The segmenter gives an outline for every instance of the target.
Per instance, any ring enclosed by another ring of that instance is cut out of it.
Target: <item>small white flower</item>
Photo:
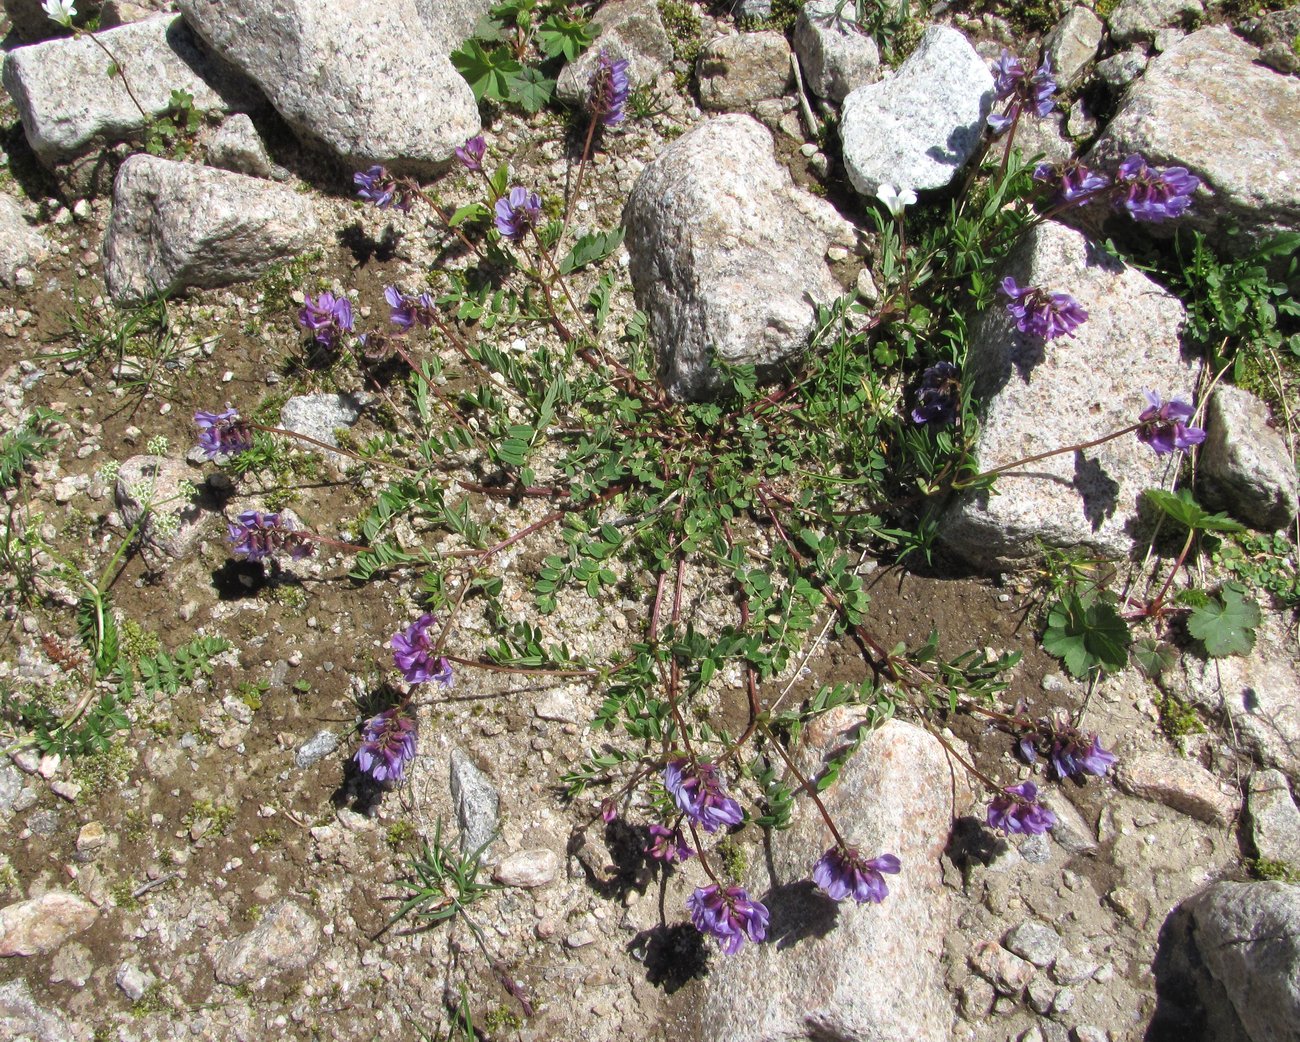
[[[76,15],[75,0],[43,0],[42,8],[51,20],[67,28],[71,28],[72,20]]]
[[[916,193],[909,188],[897,189],[891,184],[886,183],[880,185],[876,193],[877,198],[881,201],[896,219],[901,218],[906,207],[913,204],[917,201]]]
[[[155,455],[166,455],[169,444],[167,437],[164,435],[155,435],[148,440],[146,447],[148,452]]]

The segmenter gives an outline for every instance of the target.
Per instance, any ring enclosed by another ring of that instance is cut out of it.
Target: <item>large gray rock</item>
[[[272,160],[251,118],[244,113],[237,113],[226,119],[212,136],[208,144],[207,155],[208,165],[256,177],[286,181],[291,174]]]
[[[882,183],[919,190],[946,186],[977,149],[992,105],[992,73],[961,32],[941,25],[929,28],[918,46],[895,74],[879,82],[856,88],[844,101],[840,127],[844,161],[855,190],[872,196]]]
[[[137,301],[158,292],[223,286],[258,277],[272,264],[302,251],[319,237],[320,227],[308,198],[288,188],[243,175],[137,154],[122,165],[115,180],[112,215],[105,242],[105,279],[113,299],[119,304]]]
[[[0,193],[0,286],[13,287],[23,282],[29,283],[33,280],[30,275],[24,277],[23,270],[43,260],[49,254],[49,245],[39,230],[27,224],[21,209],[13,198]]]
[[[1192,369],[1180,359],[1179,334],[1184,309],[1176,299],[1138,271],[1105,259],[1076,231],[1048,221],[1029,233],[996,278],[1012,275],[1020,285],[1070,293],[1090,315],[1074,336],[1047,342],[1018,332],[1001,296],[973,323],[966,381],[983,407],[984,421],[973,452],[981,469],[989,469],[1055,448],[1094,439],[1132,424],[1146,404],[1141,392],[1149,387],[1167,399],[1189,396],[1195,382]],[[1057,455],[997,476],[995,494],[967,492],[955,499],[941,525],[941,539],[975,566],[991,570],[1017,566],[1035,558],[1043,545],[1076,548],[1106,556],[1124,556],[1140,533],[1139,498],[1144,489],[1158,486],[1166,463],[1131,435],[1080,452]]]
[[[453,748],[450,757],[450,788],[460,828],[460,846],[463,854],[470,854],[488,848],[499,832],[499,814],[500,796],[492,782],[460,748]]]
[[[1294,42],[1300,38],[1300,7],[1293,6],[1285,10],[1266,12],[1255,18],[1249,19],[1239,28],[1250,40],[1261,48],[1260,60],[1277,71],[1295,74],[1300,72],[1300,51]]]
[[[783,34],[771,31],[720,36],[710,41],[701,49],[697,62],[697,77],[701,107],[715,111],[751,111],[760,101],[781,96],[791,81],[790,49]]]
[[[853,7],[842,8],[837,0],[810,0],[799,12],[792,38],[793,48],[800,61],[807,84],[817,96],[839,103],[853,90],[876,80],[880,73],[880,54],[874,39],[859,29],[853,16]]]
[[[308,967],[315,958],[320,942],[320,927],[314,918],[291,901],[283,900],[267,910],[254,928],[245,935],[225,942],[217,952],[214,962],[214,975],[219,982],[232,986],[245,985],[259,987],[278,976]]]
[[[1087,7],[1075,6],[1070,9],[1044,38],[1043,50],[1049,59],[1057,82],[1063,87],[1067,87],[1078,81],[1083,72],[1096,55],[1105,31],[1103,22]]]
[[[368,0],[180,0],[179,6],[188,21],[213,48],[254,80],[299,138],[324,144],[345,162],[359,169],[380,162],[402,171],[431,174],[450,162],[455,148],[480,130],[479,112],[471,90],[446,56],[458,41],[431,34],[412,0],[373,3]]]
[[[133,101],[121,76],[108,76],[106,55],[90,38],[80,37],[54,40],[9,52],[4,61],[2,82],[17,106],[29,144],[42,163],[50,169],[88,155],[107,144],[140,136],[147,122]],[[250,103],[252,93],[233,71],[200,46],[179,16],[162,15],[99,33],[97,38],[112,52],[126,72],[131,91],[150,118],[168,112],[172,90],[184,90],[193,96],[196,110],[224,112]]]
[[[1250,840],[1256,856],[1261,859],[1286,865],[1293,871],[1300,872],[1300,813],[1289,789],[1286,777],[1279,770],[1259,770],[1250,775],[1247,814]]]
[[[1126,44],[1141,40],[1152,40],[1160,29],[1190,24],[1204,15],[1204,7],[1201,0],[1121,0],[1108,19],[1112,41],[1118,44]]]
[[[1274,882],[1218,882],[1185,902],[1176,913],[1162,940],[1158,965],[1167,960],[1175,974],[1194,988],[1200,1008],[1194,1014],[1203,1033],[1199,1037],[1218,1040],[1247,1038],[1252,1042],[1297,1042],[1300,1038],[1300,886]]]
[[[1206,423],[1207,437],[1199,457],[1198,486],[1206,506],[1227,511],[1234,517],[1258,529],[1272,531],[1287,526],[1300,508],[1296,469],[1283,436],[1271,427],[1268,406],[1243,389],[1220,383],[1210,397]]]
[[[1300,230],[1300,138],[1300,79],[1277,73],[1258,63],[1259,51],[1220,26],[1194,32],[1151,61],[1140,83],[1133,87],[1087,159],[1090,166],[1111,169],[1131,153],[1140,153],[1155,166],[1184,166],[1203,180],[1205,190],[1181,222],[1200,228],[1222,243],[1233,246],[1229,233],[1244,232],[1235,244],[1237,249],[1280,231]]]
[[[717,386],[711,356],[729,364],[772,365],[804,348],[811,332],[817,303],[828,303],[841,293],[824,259],[826,249],[834,242],[853,243],[853,230],[828,204],[793,186],[787,170],[775,161],[770,132],[747,116],[728,115],[698,126],[668,147],[641,173],[624,210],[631,275],[638,305],[648,314],[663,383],[678,397],[702,398]]]
[[[854,1040],[858,1042],[948,1042],[951,1014],[939,964],[948,920],[949,896],[942,883],[940,861],[953,816],[951,767],[938,741],[914,725],[893,721],[869,735],[823,798],[849,842],[858,844],[868,857],[889,851],[900,857],[901,874],[885,877],[890,893],[881,905],[834,904],[808,882],[814,861],[833,844],[821,819],[810,806],[802,806],[795,826],[773,836],[770,859],[763,857],[748,890],[767,904],[772,917],[767,942],[748,948],[739,958],[713,958],[699,1015],[702,1029],[695,1037],[741,1042],[820,1039]]]
[[[32,997],[26,980],[20,977],[0,985],[0,1038],[26,1042],[66,1042],[76,1036],[65,1015],[60,1009],[43,1007]]]
[[[597,34],[594,43],[576,61],[565,66],[558,77],[556,91],[558,97],[571,103],[578,103],[586,98],[592,75],[602,50],[613,60],[627,60],[629,82],[632,89],[653,84],[658,76],[668,68],[674,58],[673,46],[662,23],[657,0],[615,0],[598,9],[591,23]]]
[[[440,42],[442,50],[447,53],[455,49],[472,34],[476,23],[493,7],[493,0],[414,0],[417,11],[432,37]]]

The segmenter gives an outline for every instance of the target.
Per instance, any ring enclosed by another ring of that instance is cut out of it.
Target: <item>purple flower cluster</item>
[[[987,121],[996,134],[1000,134],[1017,121],[1023,110],[1030,109],[1040,117],[1048,116],[1057,105],[1053,97],[1058,87],[1053,77],[1049,58],[1045,57],[1033,75],[1028,75],[1021,60],[1004,49],[993,68],[995,101],[1007,103],[1001,113],[990,114]]]
[[[455,156],[464,168],[471,172],[481,172],[483,168],[483,160],[486,149],[486,143],[484,137],[480,134],[466,140],[464,144],[455,149]]]
[[[1071,160],[1063,164],[1039,163],[1031,175],[1036,182],[1056,186],[1056,203],[1067,207],[1082,205],[1111,185],[1110,179],[1089,169],[1077,160]]]
[[[432,324],[435,307],[432,295],[426,292],[416,296],[402,294],[395,286],[387,286],[384,291],[384,297],[390,307],[390,321],[404,331],[408,330],[417,323],[426,328]]]
[[[1206,430],[1186,425],[1194,413],[1194,407],[1178,398],[1164,403],[1157,392],[1146,389],[1144,393],[1149,405],[1139,416],[1140,425],[1136,433],[1140,441],[1148,445],[1159,455],[1167,454],[1177,450],[1187,450],[1203,442],[1206,437]]]
[[[534,227],[541,217],[542,207],[540,197],[520,186],[513,186],[507,194],[498,199],[495,205],[495,226],[502,236],[514,242],[520,242],[530,229]]]
[[[1157,223],[1182,216],[1191,205],[1193,195],[1201,181],[1182,167],[1159,169],[1150,167],[1141,155],[1133,154],[1124,160],[1118,169],[1116,178],[1117,202],[1136,220]]]
[[[198,430],[198,444],[208,459],[212,460],[224,455],[236,455],[251,448],[253,444],[253,432],[248,422],[242,419],[234,408],[229,407],[222,413],[195,411],[194,422]]]
[[[337,297],[329,291],[323,291],[314,299],[309,295],[305,297],[304,304],[298,315],[299,324],[314,335],[316,342],[327,347],[335,346],[342,334],[353,331],[353,313],[350,301],[345,297]]]
[[[739,825],[743,819],[743,811],[735,800],[726,795],[718,768],[714,764],[702,763],[693,766],[687,759],[676,759],[665,766],[665,787],[679,809],[708,832],[713,833],[721,827]]]
[[[932,423],[941,426],[955,421],[959,411],[961,386],[956,365],[946,361],[940,361],[929,367],[923,372],[921,382],[915,393],[916,404],[911,413],[913,421],[918,424]]]
[[[1032,781],[1026,781],[1016,785],[1005,787],[1000,795],[994,798],[987,809],[987,822],[989,827],[1006,833],[1031,834],[1043,834],[1058,824],[1055,814],[1038,803],[1038,788]]]
[[[356,172],[353,177],[359,199],[375,204],[379,209],[395,208],[405,211],[410,209],[411,205],[410,193],[407,187],[391,176],[383,165],[374,165],[364,172]]]
[[[644,851],[649,857],[669,863],[683,862],[695,855],[695,851],[687,842],[680,829],[670,829],[657,824],[650,824],[649,829],[651,843]]]
[[[446,687],[452,684],[452,670],[450,662],[444,657],[433,655],[437,635],[429,633],[437,621],[434,615],[426,613],[400,633],[394,634],[390,641],[396,666],[403,673],[407,683],[414,684],[433,681]]]
[[[721,888],[715,883],[695,890],[686,903],[694,925],[700,932],[712,935],[720,941],[724,952],[729,955],[738,954],[746,938],[755,944],[765,940],[769,921],[769,911],[761,902],[751,899],[742,887]]]
[[[832,900],[839,901],[851,896],[857,904],[882,902],[889,892],[882,874],[898,874],[901,869],[900,860],[893,854],[884,854],[869,860],[864,859],[856,846],[836,846],[827,851],[817,862],[813,870],[812,879]]]
[[[1020,287],[1010,275],[1001,282],[1000,291],[1009,298],[1006,309],[1016,320],[1016,325],[1020,332],[1048,340],[1064,335],[1074,336],[1074,330],[1088,318],[1088,313],[1067,293],[1049,293],[1037,287]]]
[[[229,524],[227,538],[235,555],[253,561],[261,561],[280,551],[286,552],[292,559],[299,560],[311,555],[315,548],[313,542],[298,530],[292,527],[277,513],[264,513],[251,509],[240,514],[234,523]]]
[[[1086,736],[1062,717],[1056,720],[1044,719],[1039,721],[1032,732],[1024,736],[1018,744],[1022,757],[1030,764],[1036,763],[1040,750],[1048,757],[1057,778],[1080,777],[1086,774],[1102,777],[1117,761],[1117,757],[1103,747],[1097,733]]]
[[[625,117],[625,108],[630,90],[630,83],[628,74],[629,62],[625,59],[613,59],[602,49],[590,79],[588,99],[588,108],[594,118],[606,126],[612,126],[622,122]]]
[[[404,706],[395,706],[368,720],[361,731],[362,742],[354,758],[360,770],[379,782],[400,782],[404,780],[406,766],[416,755],[417,721],[407,713]]]

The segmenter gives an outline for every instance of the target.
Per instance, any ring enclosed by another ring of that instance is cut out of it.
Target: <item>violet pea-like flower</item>
[[[617,125],[625,118],[625,108],[630,92],[629,61],[625,59],[612,59],[603,48],[598,56],[597,63],[590,80],[588,100],[588,106],[593,118],[607,126]]]
[[[743,887],[720,888],[716,883],[696,889],[686,902],[693,924],[702,933],[712,935],[720,941],[724,952],[729,955],[738,954],[746,939],[756,944],[765,940],[769,921],[769,910],[760,902],[750,898]]]
[[[1049,293],[1037,287],[1019,287],[1013,277],[1007,276],[1000,285],[1000,291],[1009,298],[1006,308],[1015,320],[1019,332],[1049,340],[1064,335],[1074,337],[1074,332],[1088,317],[1088,312],[1069,294],[1057,292]]]
[[[670,829],[657,824],[650,824],[649,829],[651,841],[645,852],[649,857],[669,863],[681,863],[695,855],[695,851],[687,842],[680,829]]]
[[[387,286],[384,291],[384,297],[390,308],[390,321],[404,331],[409,329],[417,323],[427,328],[432,324],[435,311],[434,299],[428,292],[422,293],[418,296],[405,295],[394,286]]]
[[[884,854],[872,859],[864,859],[856,846],[837,846],[826,852],[815,864],[812,875],[813,882],[833,900],[840,901],[850,896],[857,904],[882,902],[889,892],[883,874],[897,874],[902,869],[899,860],[894,854]]]
[[[520,186],[513,186],[507,194],[498,199],[495,205],[495,226],[503,237],[515,242],[521,241],[530,229],[535,226],[541,217],[542,207],[540,196]]]
[[[236,455],[253,447],[253,433],[251,427],[234,408],[229,407],[222,413],[195,411],[194,422],[198,430],[198,444],[209,461],[224,455]]]
[[[1038,788],[1033,782],[1026,781],[1016,785],[1005,787],[1000,795],[994,798],[987,809],[987,822],[990,827],[1006,833],[1031,834],[1044,834],[1058,823],[1054,813],[1038,803]]]
[[[337,297],[329,291],[323,291],[314,299],[310,296],[305,296],[303,308],[299,312],[298,319],[301,326],[314,334],[314,339],[324,346],[333,346],[343,333],[353,331],[353,313],[350,301],[345,297]]]
[[[1045,162],[1037,165],[1032,175],[1033,180],[1047,184],[1057,184],[1057,203],[1066,206],[1081,206],[1097,195],[1111,183],[1108,177],[1091,170],[1075,159],[1060,165]]]
[[[409,684],[415,684],[433,681],[447,688],[451,685],[453,677],[451,664],[445,657],[433,655],[438,634],[430,632],[437,622],[435,615],[426,613],[404,630],[392,636],[390,643],[394,653],[394,662]]]
[[[1160,169],[1150,167],[1140,154],[1132,154],[1119,165],[1115,183],[1115,201],[1136,220],[1157,223],[1180,217],[1190,208],[1195,191],[1200,186],[1201,180],[1182,167]]]
[[[411,205],[409,193],[382,165],[376,165],[363,172],[355,172],[352,179],[357,187],[357,194],[360,199],[372,203],[379,209],[395,208],[404,211],[409,210]]]
[[[251,561],[260,561],[272,556],[278,551],[284,551],[294,560],[302,559],[314,553],[314,543],[277,513],[263,513],[254,509],[240,514],[235,522],[228,525],[227,539],[235,555]]]
[[[1193,406],[1179,399],[1163,402],[1159,393],[1146,389],[1144,393],[1149,405],[1139,416],[1139,427],[1136,433],[1140,441],[1150,446],[1157,455],[1163,455],[1178,450],[1185,451],[1205,441],[1206,431],[1200,428],[1186,425],[1194,413]]]
[[[916,404],[910,414],[916,424],[932,423],[939,427],[955,421],[959,411],[961,386],[956,365],[946,361],[940,361],[929,367],[923,372],[921,382],[915,393]]]
[[[693,765],[687,759],[676,759],[665,766],[665,787],[679,809],[708,832],[713,833],[721,827],[739,825],[743,819],[743,812],[737,801],[726,795],[718,767],[708,763]]]
[[[457,160],[468,170],[472,172],[480,172],[484,169],[482,163],[486,149],[486,143],[483,135],[479,134],[467,139],[465,143],[454,150]]]
[[[401,706],[394,706],[367,721],[362,730],[362,742],[354,758],[360,770],[379,782],[400,782],[404,780],[406,766],[416,756],[416,720]]]

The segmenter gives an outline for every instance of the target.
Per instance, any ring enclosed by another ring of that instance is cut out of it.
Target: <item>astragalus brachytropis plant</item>
[[[843,756],[806,778],[789,750],[810,719],[839,705],[857,704],[876,719],[906,712],[928,727],[989,793],[988,826],[1002,833],[1042,833],[1056,822],[1035,781],[1006,784],[967,761],[939,731],[946,713],[977,712],[1005,731],[1025,762],[1075,779],[1106,774],[1115,760],[1098,735],[1079,732],[1077,719],[1049,720],[994,708],[1016,655],[939,657],[937,635],[917,649],[897,645],[870,627],[868,597],[857,571],[863,554],[928,551],[934,506],[954,488],[991,487],[998,475],[1035,459],[1136,435],[1158,453],[1191,452],[1202,436],[1188,402],[1134,390],[1134,423],[1103,437],[977,471],[970,460],[978,413],[962,380],[964,313],[995,303],[992,269],[1025,229],[1070,207],[1108,201],[1138,220],[1167,220],[1186,211],[1198,183],[1184,170],[1156,170],[1134,155],[1112,173],[1023,163],[1010,147],[1018,120],[1050,111],[1055,87],[1046,63],[1031,75],[1009,54],[998,65],[1002,156],[980,160],[948,217],[909,247],[906,210],[917,198],[906,185],[880,192],[886,212],[872,211],[881,239],[885,293],[873,308],[846,300],[822,311],[813,349],[778,382],[761,386],[752,368],[725,370],[726,393],[710,402],[674,402],[655,379],[642,315],[615,328],[610,320],[619,232],[587,232],[565,245],[575,200],[546,200],[475,136],[457,149],[457,176],[483,188],[481,198],[449,213],[429,187],[374,166],[355,175],[359,197],[380,209],[423,207],[464,245],[468,270],[430,272],[430,289],[387,286],[388,325],[359,332],[347,294],[309,296],[299,317],[305,336],[388,384],[407,430],[363,457],[393,477],[357,524],[357,544],[293,530],[256,511],[230,527],[236,551],[299,552],[319,540],[355,553],[354,578],[414,572],[426,613],[392,637],[398,697],[361,727],[356,766],[380,785],[400,784],[417,757],[416,708],[438,699],[456,670],[485,668],[585,678],[603,697],[595,723],[618,737],[563,775],[570,798],[599,794],[592,821],[622,818],[643,830],[643,851],[667,873],[697,859],[708,881],[684,898],[689,920],[730,954],[765,939],[770,912],[716,856],[717,839],[749,825],[782,829],[799,794],[816,804],[830,839],[806,870],[827,898],[873,904],[888,898],[887,876],[909,870],[889,849],[868,850],[840,829],[818,795],[843,767]],[[635,573],[649,573],[641,632],[600,660],[581,658],[509,613],[501,597],[503,551],[548,536],[560,542],[528,579],[538,610],[551,613],[569,596],[609,597]],[[799,708],[773,711],[767,688],[805,651],[822,616],[861,645],[872,679],[822,691]],[[1021,287],[1008,278],[999,287],[1018,328],[1062,351],[1087,315],[1063,287]],[[592,80],[580,169],[627,117],[627,69],[603,54]],[[229,409],[195,416],[211,457],[247,450],[249,428]],[[497,630],[485,647],[447,647],[456,616],[473,604]],[[693,584],[720,591],[730,621],[709,625],[687,608]],[[475,505],[488,497],[510,508],[543,502],[503,533],[485,521]],[[739,698],[745,724],[734,734],[713,721],[718,698]],[[394,521],[416,516],[441,542],[398,543]],[[474,274],[506,273],[500,289],[476,296]],[[522,332],[533,346],[522,352],[505,347]],[[726,673],[739,677],[739,691],[720,691]],[[471,335],[476,320],[492,335]]]

